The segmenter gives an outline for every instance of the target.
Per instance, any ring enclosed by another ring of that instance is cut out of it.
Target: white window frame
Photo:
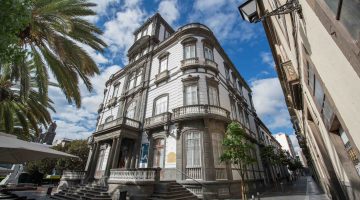
[[[143,69],[142,68],[138,70],[137,69],[135,80],[135,84],[133,85],[137,86],[140,85],[140,84],[142,80],[142,75]]]
[[[130,89],[134,88],[135,84],[135,74],[133,71],[130,75],[128,87],[128,90],[132,90]]]
[[[136,102],[134,101],[130,103],[127,109],[126,113],[126,117],[132,119],[136,118],[135,117],[136,109]]]
[[[168,112],[168,95],[164,95],[166,96],[162,96],[156,99],[155,98],[154,107],[154,115],[158,115],[163,113]]]
[[[184,59],[187,59],[196,58],[196,45],[195,43],[192,43],[184,45]]]
[[[163,58],[159,59],[159,73],[160,73],[167,70],[168,68],[168,56],[164,56]]]
[[[200,167],[202,166],[201,157],[202,156],[201,151],[201,136],[200,132],[194,131],[192,131],[185,134],[185,147],[186,163],[186,167],[189,168],[196,167]],[[193,146],[188,146],[191,145]]]
[[[218,87],[211,85],[209,85],[208,88],[208,95],[209,105],[212,105],[219,106],[219,102]]]
[[[196,84],[189,84],[191,85],[186,85],[184,89],[185,101],[185,105],[195,105],[199,104],[198,91],[198,85]]]
[[[205,59],[207,59],[213,61],[214,61],[214,58],[213,49],[205,45],[204,46],[204,55]]]

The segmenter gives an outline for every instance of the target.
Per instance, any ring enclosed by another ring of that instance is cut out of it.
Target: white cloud
[[[104,33],[102,36],[105,41],[109,46],[109,50],[113,53],[113,56],[121,57],[123,62],[123,63],[127,63],[126,51],[127,51],[134,41],[133,33],[136,29],[140,27],[145,20],[146,12],[139,7],[138,1],[134,0],[130,0],[125,2],[125,7],[121,10],[116,13],[116,17],[104,23]]]
[[[171,25],[173,25],[174,21],[176,21],[179,17],[180,16],[179,12],[177,8],[178,7],[177,2],[177,0],[164,0],[160,2],[158,10],[159,10],[159,12],[166,21]]]
[[[291,127],[290,117],[285,102],[283,94],[278,78],[268,78],[264,79],[255,80],[251,82],[251,88],[253,92],[253,102],[256,109],[258,115],[265,121],[269,128],[273,129],[278,128],[287,128]]]
[[[271,67],[272,68],[274,68],[275,65],[272,54],[269,52],[261,52],[260,55],[262,62],[267,65]]]
[[[90,94],[87,90],[84,84],[80,85],[81,92],[82,96],[82,104],[81,108],[76,109],[76,106],[70,104],[69,105],[62,92],[59,88],[50,88],[49,93],[50,98],[54,101],[56,112],[52,114],[53,119],[55,119],[57,124],[56,138],[60,138],[65,137],[75,139],[84,138],[90,135],[94,131],[98,114],[97,111],[99,105],[102,101],[103,97],[103,91],[105,87],[105,83],[109,78],[112,74],[121,69],[118,65],[115,65],[107,67],[102,71],[100,75],[96,76],[91,79],[94,89]]]
[[[235,0],[195,0],[193,7],[193,14],[190,15],[190,21],[197,21],[203,23],[209,27],[221,41],[229,40],[236,41],[248,41],[254,38],[258,37],[257,32],[258,26],[248,24],[248,23],[240,19],[240,16],[237,9],[239,2]]]
[[[98,14],[94,16],[88,16],[84,18],[88,20],[89,21],[94,23],[96,22],[101,18],[99,17],[105,16],[109,14],[109,6],[110,8],[112,4],[113,5],[120,3],[120,0],[90,0],[91,4],[92,3],[98,4],[95,6],[91,8]]]

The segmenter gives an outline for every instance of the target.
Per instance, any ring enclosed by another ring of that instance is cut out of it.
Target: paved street
[[[261,200],[290,200],[288,199],[295,200],[329,200],[329,199],[322,191],[317,185],[314,181],[311,176],[307,176],[309,177],[302,177],[300,178],[292,184],[283,184],[283,187],[277,190],[268,191],[261,195]]]

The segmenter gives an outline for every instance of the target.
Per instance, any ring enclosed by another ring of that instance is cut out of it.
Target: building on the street
[[[63,147],[67,144],[68,144],[72,141],[74,140],[67,138],[60,138],[56,140],[55,141],[53,144],[53,146],[61,145]]]
[[[268,145],[274,145],[276,149],[280,149],[280,145],[257,116],[252,101],[251,90],[225,52],[210,29],[204,25],[196,23],[187,24],[175,31],[159,14],[155,14],[134,32],[134,43],[128,51],[129,64],[111,76],[106,83],[103,102],[100,106],[97,129],[89,139],[90,150],[84,182],[95,182],[109,187],[109,193],[117,194],[125,189],[132,198],[144,199],[153,194],[156,183],[160,188],[155,189],[155,193],[175,185],[174,181],[186,188],[192,195],[214,199],[240,196],[240,176],[230,163],[221,163],[219,157],[222,153],[222,141],[227,125],[232,121],[238,121],[247,133],[247,140],[253,143],[255,148],[252,152],[257,161],[248,168],[246,177],[250,191],[257,191],[266,184],[273,181],[275,176],[285,177],[283,167],[274,165],[270,171],[265,171],[260,155],[261,147]],[[73,180],[84,175],[80,173],[66,172],[61,181]],[[262,134],[259,140],[259,130]]]
[[[303,153],[302,150],[298,150],[296,156],[300,161],[304,168],[308,168],[307,162],[306,158]]]
[[[293,159],[294,157],[295,159],[296,155],[292,142],[287,134],[283,133],[278,133],[273,135],[275,138],[280,144],[282,149],[288,152]]]
[[[294,128],[298,137],[300,145],[303,149],[314,175],[326,193],[333,199],[360,199],[360,165],[359,158],[360,136],[360,53],[360,2],[352,0],[345,1],[337,0],[291,0],[287,1],[281,0],[255,1],[251,0],[240,5],[239,9],[244,19],[253,22],[262,21],[274,59],[275,65],[284,94]]]

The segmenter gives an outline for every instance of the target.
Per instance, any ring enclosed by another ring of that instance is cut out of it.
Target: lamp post
[[[239,6],[238,8],[243,20],[247,21],[251,23],[256,23],[261,21],[270,16],[281,15],[290,13],[294,11],[297,11],[300,17],[301,18],[302,18],[301,9],[301,7],[298,1],[299,0],[287,0],[287,2],[274,10],[270,12],[265,13],[264,15],[260,16],[261,13],[258,10],[258,0],[248,0]]]

